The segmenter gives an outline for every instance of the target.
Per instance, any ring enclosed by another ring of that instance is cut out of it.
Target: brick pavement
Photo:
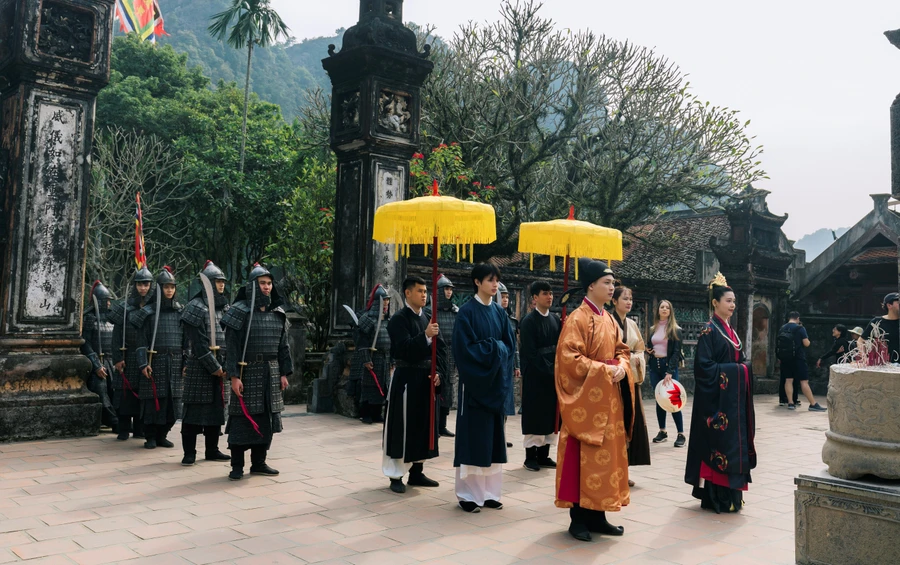
[[[596,538],[592,543],[576,542],[566,533],[567,513],[552,506],[553,473],[524,471],[518,416],[509,419],[510,463],[504,473],[504,509],[465,515],[456,505],[453,493],[452,440],[441,438],[442,457],[426,464],[426,473],[442,483],[437,489],[410,488],[404,496],[390,492],[380,470],[380,428],[337,416],[305,414],[304,407],[289,407],[284,433],[276,435],[269,462],[282,473],[277,477],[246,476],[241,482],[227,481],[228,464],[203,462],[189,468],[180,467],[181,448],[146,450],[139,439],[120,443],[109,432],[93,438],[0,444],[0,564],[14,562],[92,565],[107,563],[204,565],[209,563],[264,564],[311,563],[335,564],[428,563],[437,565],[530,563],[535,564],[793,564],[793,479],[798,473],[818,470],[828,415],[778,408],[776,396],[757,397],[759,467],[755,471],[744,511],[738,515],[717,515],[701,511],[682,480],[685,450],[673,448],[674,431],[667,443],[652,446],[653,466],[632,468],[632,504],[610,520],[627,528],[624,538]],[[651,436],[656,434],[655,417],[651,404],[645,407]]]

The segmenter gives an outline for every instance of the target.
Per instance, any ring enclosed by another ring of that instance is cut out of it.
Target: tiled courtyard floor
[[[776,396],[757,397],[759,467],[755,471],[743,514],[719,516],[701,511],[682,480],[685,450],[673,448],[674,430],[669,421],[670,442],[652,446],[653,466],[632,468],[632,504],[610,520],[626,527],[624,538],[595,537],[594,543],[576,542],[566,533],[567,513],[552,506],[553,472],[530,472],[522,468],[523,452],[518,417],[509,418],[510,462],[504,473],[504,509],[465,515],[456,505],[453,493],[452,440],[441,438],[442,457],[426,464],[426,473],[442,483],[437,489],[410,488],[404,496],[390,492],[380,470],[380,428],[337,416],[305,414],[305,407],[289,407],[284,433],[276,435],[269,462],[282,473],[274,479],[248,475],[240,482],[227,481],[228,464],[203,462],[188,468],[180,467],[181,448],[144,450],[140,440],[118,441],[109,433],[91,438],[0,445],[0,562],[91,564],[105,563],[157,564],[259,563],[402,564],[413,563],[490,565],[512,563],[557,564],[793,564],[793,477],[823,468],[820,457],[828,415],[778,408]],[[656,432],[655,413],[645,404],[651,436]],[[171,439],[180,442],[176,426]]]

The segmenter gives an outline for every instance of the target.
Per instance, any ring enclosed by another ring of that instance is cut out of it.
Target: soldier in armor
[[[517,345],[514,360],[514,379],[520,378],[520,360],[518,344],[519,328],[519,320],[515,318],[509,304],[510,300],[508,288],[502,282],[499,283],[498,294],[500,297],[500,304],[509,317],[510,325],[514,333]],[[505,412],[504,419],[504,427],[508,416],[515,415],[515,385],[509,389],[504,408]],[[507,447],[513,447],[512,442],[507,442]]]
[[[184,409],[181,432],[184,455],[181,465],[188,466],[195,464],[197,436],[202,433],[205,439],[205,459],[213,461],[228,461],[230,457],[219,450],[218,444],[221,428],[225,423],[225,371],[222,365],[225,361],[226,349],[225,334],[220,323],[223,316],[230,308],[225,294],[226,278],[224,272],[208,260],[201,271],[212,283],[213,305],[215,320],[214,327],[210,328],[209,304],[205,288],[195,295],[185,308],[181,317],[186,346],[186,369],[184,387]],[[211,349],[210,331],[215,333],[215,350]]]
[[[131,322],[131,318],[153,298],[152,286],[154,278],[149,269],[143,267],[136,272],[127,297],[111,306],[108,318],[113,324],[113,342],[112,351],[115,370],[113,376],[113,384],[115,392],[114,401],[119,422],[117,440],[127,440],[133,428],[133,438],[144,438],[143,427],[140,416],[141,406],[139,392],[142,377],[137,357],[138,338],[139,330]]]
[[[175,444],[167,439],[167,435],[181,415],[181,403],[183,388],[183,335],[180,322],[183,306],[175,300],[176,281],[172,268],[165,266],[156,277],[157,291],[156,301],[151,301],[133,316],[131,323],[140,328],[138,336],[138,362],[143,378],[139,393],[146,439],[144,447],[148,449],[159,447],[172,448]]]
[[[452,337],[457,314],[460,309],[452,301],[454,286],[451,280],[442,274],[437,281],[438,295],[438,301],[437,322],[439,326],[441,338],[446,344],[447,375],[445,385],[441,387],[439,431],[440,436],[451,437],[456,437],[447,427],[448,417],[454,402],[454,394],[457,388],[457,371],[452,352]]]
[[[82,336],[84,340],[80,350],[91,362],[92,366],[88,381],[88,388],[100,397],[102,405],[101,418],[101,425],[110,427],[115,431],[119,423],[111,398],[115,395],[111,380],[115,371],[112,358],[112,338],[113,326],[108,319],[111,295],[107,288],[98,279],[93,285],[91,291],[91,301],[85,308],[82,327]]]
[[[373,290],[367,305],[367,309],[359,318],[355,338],[356,349],[350,375],[351,382],[359,383],[359,416],[363,423],[383,422],[382,412],[388,388],[392,363],[390,353],[390,339],[387,329],[387,324],[389,319],[390,297],[385,288],[379,284]]]
[[[227,374],[231,377],[231,399],[226,431],[232,456],[229,480],[242,479],[246,450],[252,451],[250,473],[274,476],[280,473],[266,464],[266,457],[274,434],[282,431],[283,391],[288,385],[288,376],[292,374],[292,363],[287,336],[287,323],[280,296],[273,283],[273,277],[267,269],[257,263],[250,272],[247,285],[239,290],[236,300],[222,318],[228,354],[225,365]]]

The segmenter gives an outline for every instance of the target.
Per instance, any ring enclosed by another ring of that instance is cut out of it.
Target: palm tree
[[[246,44],[248,50],[246,78],[245,84],[241,150],[240,155],[240,173],[244,171],[246,139],[250,86],[251,62],[254,46],[267,47],[276,42],[279,37],[288,37],[289,29],[275,10],[270,7],[269,0],[232,0],[232,5],[226,10],[213,16],[208,30],[213,37],[221,41],[227,36],[227,44],[237,49],[243,49]],[[228,27],[234,19],[235,23],[228,34]]]

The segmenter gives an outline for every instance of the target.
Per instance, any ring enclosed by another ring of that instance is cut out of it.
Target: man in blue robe
[[[480,263],[473,268],[472,274],[475,296],[459,310],[453,335],[452,348],[459,374],[459,385],[454,467],[456,467],[456,492],[460,507],[467,512],[478,512],[482,506],[497,509],[501,508],[502,464],[507,462],[505,434],[503,426],[506,400],[512,385],[513,364],[516,350],[515,339],[507,313],[494,299],[497,295],[500,273],[494,264]]]

